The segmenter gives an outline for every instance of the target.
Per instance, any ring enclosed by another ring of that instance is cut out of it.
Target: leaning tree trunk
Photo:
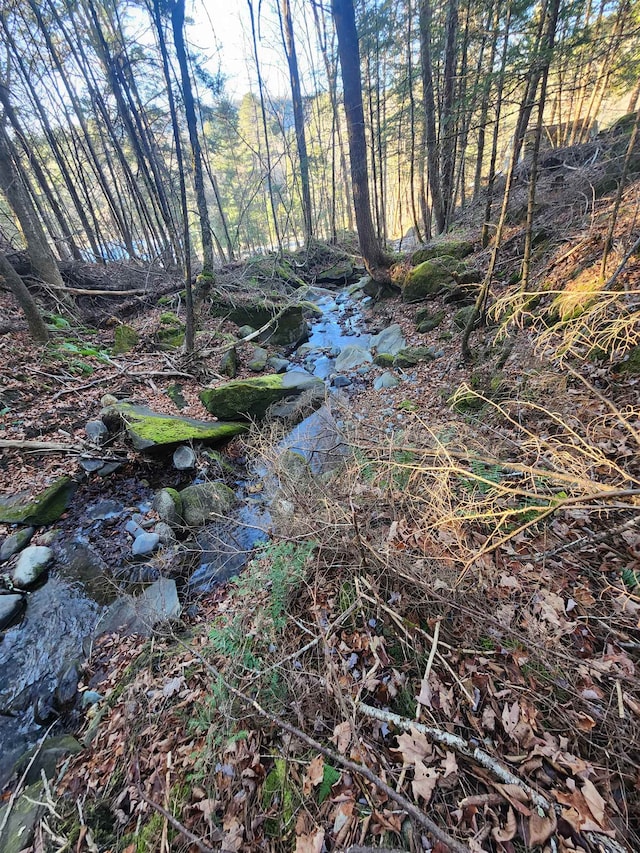
[[[32,202],[21,180],[17,169],[11,157],[9,141],[6,135],[6,129],[3,121],[0,125],[0,188],[4,194],[20,225],[27,246],[27,250],[35,273],[45,282],[61,290],[65,289],[59,270]]]
[[[367,157],[358,38],[355,21],[355,14],[352,0],[332,0],[332,10],[338,41],[338,49],[342,74],[345,110],[348,134],[352,189],[360,249],[367,268],[374,279],[383,283],[388,283],[388,262],[377,240],[371,214],[367,167]]]
[[[22,279],[4,256],[0,254],[0,279],[4,279],[23,311],[25,315],[29,329],[35,342],[45,344],[49,339],[49,332],[34,299]]]

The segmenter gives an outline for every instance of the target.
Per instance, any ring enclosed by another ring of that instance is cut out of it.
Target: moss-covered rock
[[[412,367],[419,363],[433,360],[436,356],[432,347],[409,347],[398,353],[394,358],[394,366],[399,367]]]
[[[249,326],[253,329],[260,329],[272,320],[274,321],[259,337],[260,342],[268,342],[275,346],[292,346],[303,342],[308,337],[308,327],[306,317],[308,310],[307,303],[284,305],[260,299],[253,303],[242,305],[234,304],[223,295],[217,294],[211,302],[211,312],[214,316],[227,318],[239,326]]]
[[[373,360],[375,365],[382,367],[389,367],[394,366],[395,356],[389,353],[379,353],[375,355]]]
[[[409,272],[402,289],[402,298],[404,302],[410,303],[424,301],[446,290],[452,283],[456,275],[464,268],[464,264],[454,258],[448,256],[425,261],[414,268]]]
[[[429,308],[425,307],[418,310],[416,314],[416,330],[421,333],[426,333],[431,331],[438,327],[443,321],[445,317],[445,311],[442,310],[432,313]]]
[[[254,350],[251,360],[247,366],[253,372],[259,373],[265,370],[269,353],[263,348],[257,346]]]
[[[349,260],[344,259],[325,269],[318,272],[316,276],[316,280],[318,284],[326,284],[330,285],[347,284],[354,274],[353,264]]]
[[[31,847],[36,825],[45,810],[42,800],[45,786],[39,781],[27,787],[24,791],[13,803],[7,802],[0,810],[0,825],[4,826],[0,834],[0,849],[5,853],[18,853]],[[7,814],[11,806],[11,811]]]
[[[130,403],[122,402],[103,410],[102,416],[107,426],[112,427],[117,422],[122,422],[136,450],[144,450],[155,446],[172,445],[193,440],[214,443],[221,443],[247,430],[246,425],[241,423],[212,422],[156,413],[143,406],[137,406]]]
[[[640,346],[637,346],[631,349],[626,360],[617,367],[618,372],[624,375],[634,377],[640,375]]]
[[[69,477],[62,477],[57,480],[32,501],[27,503],[20,503],[16,501],[0,501],[0,523],[20,523],[38,526],[50,524],[57,520],[66,510],[77,487],[77,483]]]
[[[160,317],[160,326],[155,335],[157,343],[164,347],[171,348],[177,348],[183,345],[185,334],[185,325],[176,315],[171,312],[164,312]]]
[[[461,330],[464,330],[475,311],[474,305],[470,305],[462,308],[455,313],[453,322],[455,327]]]
[[[139,340],[139,336],[136,330],[130,326],[124,324],[116,327],[114,334],[114,340],[113,353],[116,355],[128,352],[136,346]]]
[[[188,487],[180,492],[182,507],[182,517],[186,525],[190,527],[198,527],[220,516],[226,515],[235,501],[235,496],[232,490],[222,483],[218,482],[196,484]]]
[[[161,521],[171,526],[174,526],[181,523],[182,515],[182,499],[179,492],[175,489],[171,488],[164,488],[157,492],[153,501],[153,508],[157,513]]]
[[[466,257],[473,252],[473,245],[469,241],[459,240],[447,240],[428,245],[415,251],[411,257],[411,261],[414,266],[435,258],[448,257],[460,260]]]
[[[167,387],[166,392],[167,395],[178,409],[182,409],[187,407],[188,403],[183,394],[183,386],[179,383],[174,383]]]
[[[323,381],[304,372],[292,371],[284,374],[276,374],[229,382],[212,389],[204,389],[200,394],[201,401],[209,412],[222,419],[263,418],[269,406],[289,396],[295,396],[309,389],[322,387]]]
[[[223,356],[220,362],[220,373],[232,379],[236,378],[238,361],[237,351],[235,347],[231,347]]]

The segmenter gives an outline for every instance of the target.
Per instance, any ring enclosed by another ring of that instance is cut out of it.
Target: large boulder
[[[173,445],[194,440],[210,443],[221,443],[247,430],[246,424],[234,422],[213,422],[155,413],[147,408],[124,402],[120,402],[102,411],[102,418],[109,427],[123,422],[136,450],[143,450],[157,446]]]
[[[347,284],[353,278],[354,274],[353,264],[347,259],[342,259],[331,266],[320,271],[316,275],[316,282],[324,286],[334,286]]]
[[[462,240],[452,240],[448,240],[431,243],[415,251],[411,257],[411,261],[414,266],[435,258],[448,257],[460,260],[466,257],[474,251],[473,244],[468,241]]]
[[[180,492],[182,508],[182,517],[186,525],[190,527],[198,527],[218,517],[226,515],[235,501],[235,496],[232,490],[221,482],[210,482],[192,485],[184,489]]]
[[[303,371],[292,371],[282,374],[274,374],[229,382],[215,388],[204,389],[200,394],[200,398],[207,411],[221,419],[262,418],[271,405],[290,396],[296,396],[307,390],[324,387],[321,380]]]
[[[178,598],[175,580],[161,578],[150,586],[137,598],[127,595],[122,596],[112,603],[100,621],[95,632],[96,636],[106,633],[118,633],[122,635],[137,634],[150,636],[155,625],[161,622],[177,620],[180,616],[182,609]]]
[[[258,340],[276,346],[295,346],[308,338],[308,328],[305,307],[301,304],[284,305],[262,299],[246,304],[235,304],[221,295],[217,295],[211,302],[211,312],[214,316],[227,318],[241,327],[247,326],[253,329],[260,329],[272,320],[271,325],[258,336]]]
[[[6,501],[0,501],[0,522],[7,523],[21,523],[39,526],[50,524],[57,520],[66,510],[77,487],[77,483],[68,477],[62,477],[57,480],[33,500],[27,503],[21,503],[10,499]]]
[[[424,301],[445,291],[452,283],[457,275],[466,268],[462,262],[450,257],[442,257],[431,260],[427,260],[412,269],[407,277],[402,290],[402,298],[404,302],[410,303]]]
[[[401,350],[406,347],[406,342],[399,324],[393,324],[370,338],[370,346],[376,349],[379,354],[386,354],[395,355]]]
[[[350,345],[342,349],[335,362],[335,369],[339,373],[351,370],[361,365],[373,362],[373,357],[370,351],[366,348],[355,345]]]

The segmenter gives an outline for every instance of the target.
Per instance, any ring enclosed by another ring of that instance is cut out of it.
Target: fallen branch
[[[380,777],[367,767],[350,760],[312,738],[295,726],[263,708],[258,702],[231,685],[222,675],[219,670],[207,661],[205,657],[194,648],[182,642],[179,638],[175,638],[180,645],[200,660],[210,674],[219,679],[229,692],[279,728],[297,738],[309,747],[330,759],[334,763],[368,780],[390,799],[397,803],[407,814],[412,819],[426,830],[443,845],[454,853],[471,853],[470,848],[455,839],[428,817],[412,802],[384,782]]]
[[[60,452],[66,452],[75,453],[82,452],[83,448],[79,445],[68,444],[56,442],[50,442],[27,440],[22,440],[0,439],[0,448],[11,448],[37,451]]]
[[[457,735],[404,718],[391,712],[382,710],[359,702],[357,708],[365,715],[383,722],[389,723],[408,732],[413,728],[435,741],[442,744],[471,759],[492,773],[497,779],[506,784],[517,786],[527,793],[535,807],[547,814],[553,811],[561,815],[561,806],[551,802],[490,755]],[[593,831],[585,831],[584,835],[595,848],[614,853],[625,853],[625,849],[615,840],[602,833]]]
[[[217,851],[210,847],[201,839],[190,831],[167,810],[145,795],[142,790],[138,787],[138,793],[142,800],[148,804],[160,814],[180,833],[203,853],[225,853],[224,849]],[[219,830],[212,828],[212,833],[216,842],[221,842],[224,836],[223,833]]]

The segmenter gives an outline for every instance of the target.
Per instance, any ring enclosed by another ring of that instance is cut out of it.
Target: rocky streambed
[[[102,701],[100,695],[89,689],[77,694],[80,669],[95,637],[104,632],[149,634],[159,623],[180,618],[184,608],[197,608],[198,598],[243,569],[258,543],[268,540],[274,514],[295,510],[283,504],[279,487],[283,478],[297,477],[302,470],[320,474],[339,463],[341,450],[339,416],[334,415],[334,401],[368,380],[374,362],[387,369],[372,383],[379,391],[398,383],[398,369],[438,356],[430,351],[408,351],[399,326],[390,326],[373,335],[365,333],[361,305],[369,299],[363,290],[366,279],[339,293],[314,287],[306,294],[313,307],[311,323],[297,348],[285,347],[276,358],[257,346],[252,361],[254,378],[232,380],[202,391],[201,402],[218,419],[201,421],[159,413],[107,395],[100,418],[86,423],[88,450],[80,460],[85,478],[64,477],[33,502],[0,504],[0,521],[16,524],[1,546],[0,623],[0,790],[16,775],[16,762],[51,725],[55,734],[73,726],[82,707]],[[281,420],[290,427],[263,460],[232,458],[210,447],[248,430],[249,422],[267,417]],[[124,440],[142,455],[133,467],[112,450]],[[246,325],[239,332],[251,335]]]

